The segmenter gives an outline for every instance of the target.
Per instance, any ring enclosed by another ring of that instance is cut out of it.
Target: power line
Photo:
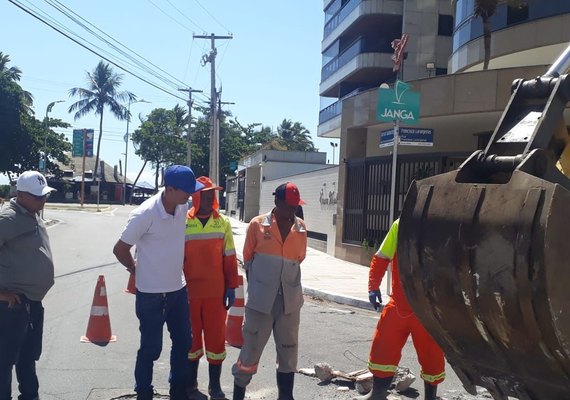
[[[57,32],[71,40],[80,46],[93,53],[125,72],[150,85],[161,91],[181,100],[186,100],[175,93],[170,92],[166,89],[154,83],[131,71],[114,61],[98,52],[63,31],[65,29],[56,27],[56,22],[51,23],[44,19],[36,13],[17,1],[18,0],[10,0],[8,1],[25,12],[51,28]],[[91,43],[92,46],[97,47]]]
[[[194,31],[187,26],[180,22],[169,14],[167,13],[161,8],[157,5],[151,0],[146,0],[149,2],[162,13],[169,18],[175,22],[183,28],[189,31],[189,32],[193,32]]]
[[[229,33],[230,33],[230,30],[226,27],[213,15],[197,0],[194,0],[209,16],[223,28]]]
[[[133,61],[139,68],[161,80],[175,89],[184,84],[176,78],[136,52],[132,50],[108,34],[61,3],[57,0],[45,0],[48,4],[80,26],[101,41],[105,43],[125,57]],[[77,17],[120,46],[152,66],[154,69],[149,67],[112,43],[90,28],[78,20]],[[165,78],[156,72],[155,69],[159,70],[173,79],[178,82],[176,82]],[[54,4],[54,3],[60,4],[58,6]],[[70,15],[71,12],[74,15]]]
[[[174,5],[170,0],[166,0],[168,4],[169,4],[180,14],[186,19],[198,28],[204,32],[206,32],[207,31],[202,28],[195,22],[187,16]]]

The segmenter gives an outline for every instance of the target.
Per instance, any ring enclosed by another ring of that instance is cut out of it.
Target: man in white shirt
[[[152,400],[153,396],[152,376],[153,372],[153,363],[159,358],[162,348],[164,322],[166,322],[172,341],[170,361],[170,399],[175,400],[188,400],[186,390],[188,385],[189,369],[187,353],[192,343],[187,290],[183,270],[185,230],[186,215],[188,210],[187,202],[191,194],[203,188],[202,184],[196,181],[194,173],[189,167],[177,165],[166,168],[164,176],[165,188],[144,202],[130,214],[129,220],[113,250],[114,254],[130,273],[134,273],[137,291],[136,296],[136,314],[139,320],[139,329],[141,333],[141,341],[137,356],[135,370],[135,390],[137,394],[137,400]],[[130,249],[135,244],[137,248],[137,262],[133,259]]]

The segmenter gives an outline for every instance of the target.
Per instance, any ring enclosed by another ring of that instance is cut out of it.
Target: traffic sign
[[[380,136],[380,143],[379,147],[381,148],[385,147],[389,147],[393,146],[394,134],[394,130],[395,129],[391,128],[386,130],[381,131]]]
[[[383,122],[389,122],[399,120],[408,124],[413,124],[418,123],[420,110],[420,93],[412,91],[410,85],[404,82],[397,80],[393,88],[387,88],[381,87],[378,89],[377,112],[377,120]]]
[[[402,145],[417,146],[433,146],[434,129],[411,128],[405,127],[400,127],[400,143],[398,143]]]
[[[73,138],[72,157],[82,157],[85,148],[85,157],[93,157],[93,149],[94,129],[73,129]],[[85,144],[83,143],[85,139]]]
[[[398,145],[419,146],[433,146],[434,129],[432,129],[400,127],[399,130],[399,138]],[[381,148],[393,146],[394,136],[394,128],[381,131],[380,136],[380,142],[379,147]]]

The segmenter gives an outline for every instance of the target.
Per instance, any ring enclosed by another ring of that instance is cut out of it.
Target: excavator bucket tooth
[[[509,396],[532,400],[545,399],[570,400],[570,221],[570,191],[560,185],[516,169],[506,183],[458,183],[458,170],[412,183],[406,197],[400,220],[398,247],[401,280],[409,302],[426,328],[443,349],[447,358],[467,389],[476,385],[486,387],[495,399],[505,399]]]

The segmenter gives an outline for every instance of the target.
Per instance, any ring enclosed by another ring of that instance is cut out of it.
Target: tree
[[[286,146],[287,149],[291,151],[308,151],[312,152],[316,151],[315,147],[310,136],[310,131],[299,122],[294,123],[289,119],[284,119],[277,129],[277,132],[280,138],[281,143]]]
[[[150,162],[155,171],[155,187],[158,188],[160,171],[161,167],[173,164],[184,164],[186,155],[186,144],[182,136],[184,129],[184,120],[180,121],[177,120],[176,108],[172,110],[168,110],[163,108],[157,108],[152,111],[138,129],[133,133],[132,138],[136,148],[135,153],[141,157],[145,162]]]
[[[88,88],[73,88],[69,90],[70,96],[77,96],[82,99],[71,105],[68,111],[71,113],[75,111],[74,120],[77,120],[86,115],[93,113],[100,116],[99,125],[99,134],[97,145],[94,176],[97,176],[97,171],[99,166],[100,148],[103,131],[103,119],[105,107],[109,108],[112,114],[119,120],[126,120],[128,117],[128,109],[122,103],[136,101],[136,96],[128,91],[118,91],[122,83],[123,75],[115,73],[109,64],[100,61],[92,73],[87,72],[87,80]]]
[[[51,131],[46,132],[46,125],[34,117],[31,108],[33,104],[33,97],[29,93],[22,89],[17,82],[20,78],[22,72],[16,67],[8,68],[9,56],[0,53],[0,144],[0,172],[7,173],[12,180],[12,173],[18,174],[26,170],[37,169],[40,151],[44,149],[45,144],[51,157],[48,161],[48,167],[56,176],[60,172],[55,160],[65,164],[68,160],[64,153],[71,149],[71,144],[65,140],[64,136]],[[50,120],[47,126],[58,127],[67,127],[70,125],[60,120]]]
[[[491,33],[490,18],[494,15],[499,4],[504,3],[511,7],[520,7],[527,2],[523,0],[475,0],[474,5],[474,16],[482,18],[483,27],[484,49],[484,62],[483,69],[487,71],[490,60],[491,38]]]
[[[6,76],[10,80],[15,82],[19,82],[22,74],[22,72],[19,67],[14,66],[8,67],[8,65],[11,61],[9,55],[0,52],[0,73]],[[27,111],[33,114],[32,103],[33,105],[33,96],[28,92],[22,89],[24,104],[25,108],[26,106]]]

